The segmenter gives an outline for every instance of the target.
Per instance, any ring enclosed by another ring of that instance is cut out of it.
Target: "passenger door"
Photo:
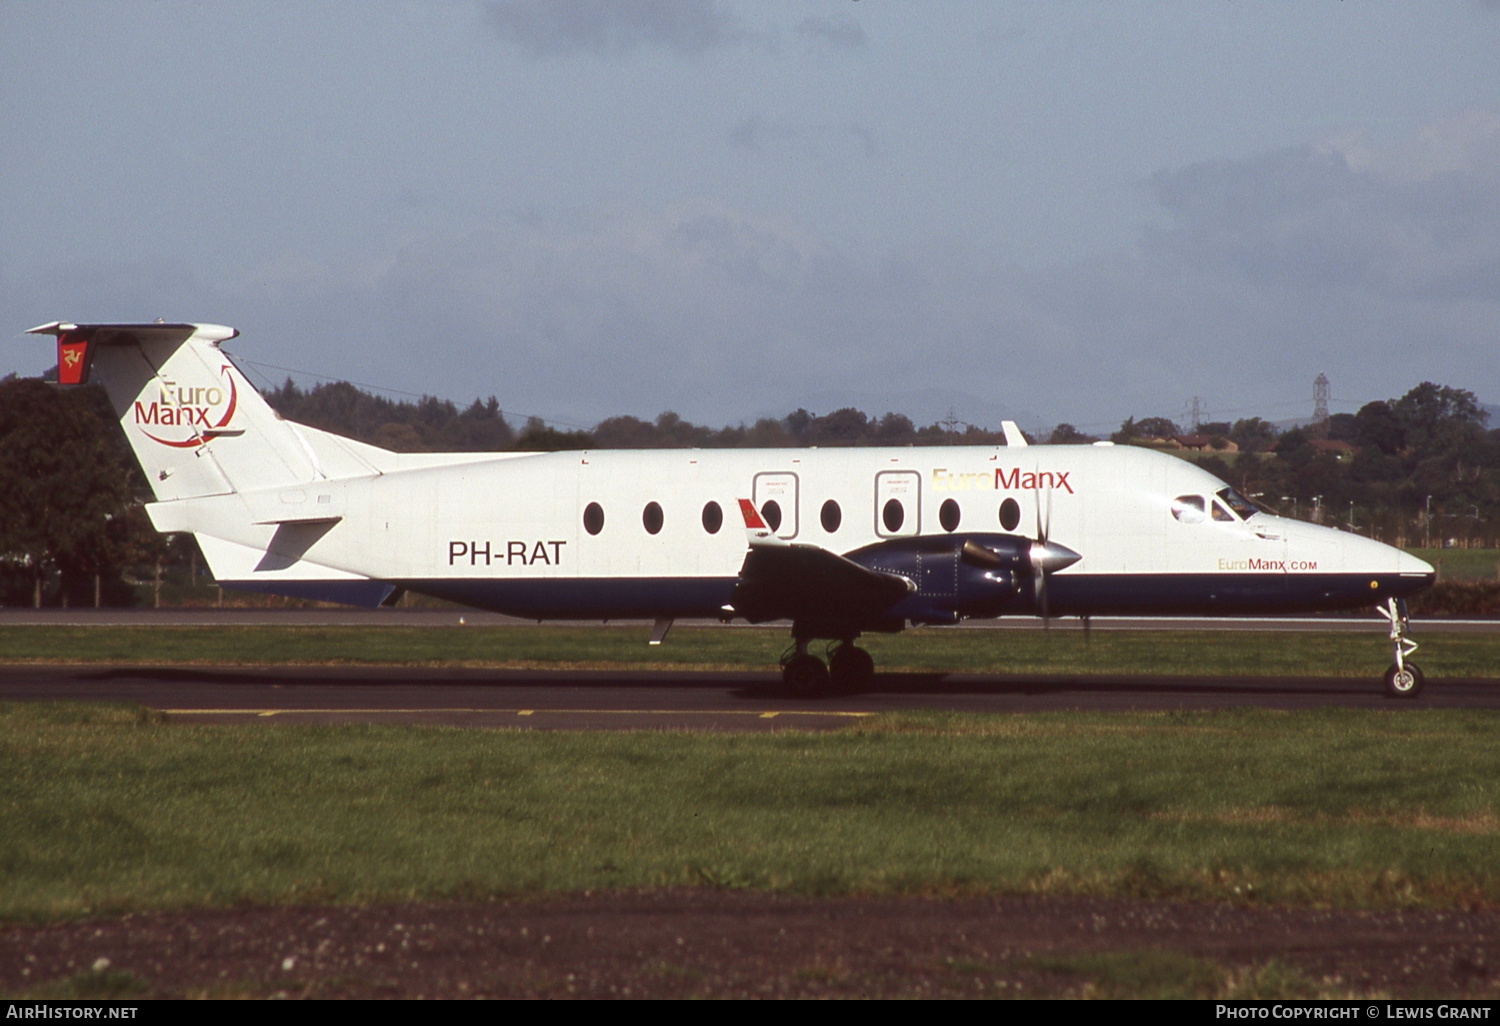
[[[758,511],[778,538],[791,539],[797,536],[799,527],[798,476],[791,472],[760,472],[753,477],[752,500]]]

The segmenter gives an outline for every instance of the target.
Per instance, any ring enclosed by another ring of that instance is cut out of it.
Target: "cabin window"
[[[841,525],[842,515],[840,506],[835,500],[829,499],[823,505],[821,509],[820,518],[824,531],[831,534],[836,532]]]
[[[1008,532],[1016,529],[1020,521],[1020,508],[1018,502],[1012,498],[1007,498],[1002,503],[999,509],[999,518],[1002,528]]]
[[[590,502],[583,512],[583,523],[586,530],[590,535],[597,535],[601,532],[604,525],[604,512],[598,502]]]
[[[645,506],[642,516],[643,525],[648,533],[654,535],[661,531],[664,520],[662,508],[657,502],[652,501]]]
[[[1172,514],[1180,522],[1191,524],[1204,522],[1205,516],[1205,501],[1202,496],[1192,495],[1184,495],[1172,500]]]
[[[717,534],[723,525],[723,514],[722,509],[716,501],[710,501],[704,507],[702,513],[702,524],[706,532],[710,534]]]
[[[1231,487],[1226,487],[1215,494],[1236,514],[1242,519],[1248,520],[1258,512],[1258,508],[1249,500]]]
[[[904,521],[904,509],[899,499],[891,498],[885,504],[882,510],[882,520],[888,532],[895,533],[899,531]]]
[[[780,528],[783,517],[781,508],[775,499],[765,501],[760,510],[762,518],[773,533]]]
[[[951,533],[958,528],[961,518],[961,512],[957,501],[949,497],[941,504],[939,512],[939,521],[944,530]]]

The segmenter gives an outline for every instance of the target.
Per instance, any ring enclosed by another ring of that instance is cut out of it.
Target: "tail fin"
[[[128,440],[159,501],[258,490],[314,481],[322,475],[306,441],[273,411],[218,346],[238,334],[234,329],[211,324],[109,324],[79,325],[56,322],[30,329],[30,333],[56,335],[58,342],[60,384],[82,384],[94,379],[103,384]]]

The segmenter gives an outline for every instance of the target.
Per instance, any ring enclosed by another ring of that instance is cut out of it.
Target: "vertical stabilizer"
[[[92,380],[102,384],[158,501],[255,490],[313,481],[320,476],[304,441],[274,412],[218,346],[238,333],[233,328],[204,324],[112,324],[82,325],[55,323],[34,328],[30,332],[58,336],[59,383],[78,385]]]

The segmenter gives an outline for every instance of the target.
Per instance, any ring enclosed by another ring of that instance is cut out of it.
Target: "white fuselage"
[[[606,614],[586,591],[591,582],[616,597],[635,581],[637,596],[612,615],[716,615],[746,556],[746,539],[736,502],[749,498],[762,511],[773,501],[780,514],[777,537],[841,553],[911,535],[978,532],[1049,537],[1083,556],[1056,576],[1061,612],[1088,612],[1087,582],[1111,582],[1108,595],[1135,592],[1142,612],[1162,607],[1161,589],[1189,577],[1220,582],[1232,592],[1273,580],[1290,595],[1302,584],[1355,577],[1372,606],[1404,580],[1421,581],[1432,569],[1406,553],[1362,537],[1260,512],[1243,519],[1215,494],[1227,487],[1209,473],[1169,455],[1128,446],[1067,446],[558,452],[487,457],[305,485],[244,496],[256,516],[247,519],[234,494],[192,501],[199,514],[181,526],[264,554],[277,523],[303,509],[340,517],[299,553],[297,576],[315,567],[398,584],[528,616]],[[1262,602],[1249,609],[1192,599],[1203,614],[1264,611]],[[1291,600],[1289,610],[1318,606],[1316,594]],[[584,512],[593,504],[603,515],[591,532]],[[1100,599],[1100,612],[1121,609],[1119,597]],[[703,582],[698,591],[671,582]]]
[[[981,447],[604,451],[480,455],[392,453],[281,419],[219,348],[236,331],[208,324],[53,324],[31,330],[58,338],[60,374],[102,382],[157,500],[147,508],[158,530],[194,533],[218,581],[227,586],[373,605],[406,588],[527,617],[719,616],[773,619],[786,614],[823,637],[1005,613],[1242,615],[1385,605],[1431,583],[1433,568],[1398,550],[1358,536],[1260,512],[1212,475],[1168,454],[1124,446],[1029,446],[1007,425],[1014,446]]]

